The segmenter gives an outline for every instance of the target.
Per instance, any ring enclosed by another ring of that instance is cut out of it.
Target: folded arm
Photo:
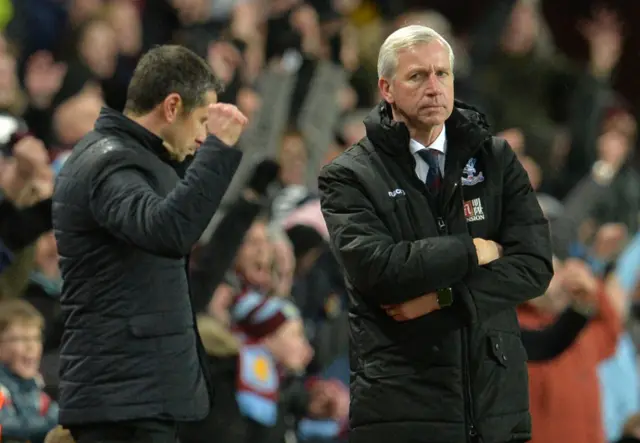
[[[241,153],[225,145],[217,138],[210,136],[201,147],[183,179],[165,198],[158,195],[152,187],[144,167],[140,164],[136,153],[128,150],[113,150],[94,178],[92,185],[90,203],[92,212],[97,222],[115,236],[137,247],[158,255],[179,258],[188,254],[212,218],[240,162]]]
[[[482,321],[505,309],[512,308],[521,303],[539,296],[544,293],[553,275],[552,254],[548,221],[544,218],[535,194],[530,184],[527,174],[511,149],[505,147],[506,152],[505,157],[503,191],[503,209],[502,220],[497,241],[503,248],[503,257],[484,266],[475,268],[471,274],[464,279],[463,283],[471,294],[474,312],[472,316]]]
[[[461,280],[473,269],[477,267],[477,257],[472,238],[467,234],[426,238],[415,241],[394,241],[388,229],[378,216],[374,207],[352,172],[339,164],[334,163],[324,168],[319,178],[319,184],[323,214],[330,233],[332,248],[342,265],[349,280],[358,291],[366,295],[368,299],[378,305],[398,304],[451,285]]]

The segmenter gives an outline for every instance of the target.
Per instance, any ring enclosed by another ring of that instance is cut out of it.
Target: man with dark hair
[[[219,83],[205,62],[192,52],[177,46],[156,47],[143,56],[133,76],[124,115],[104,107],[93,129],[76,146],[57,177],[53,200],[53,221],[64,282],[61,298],[65,327],[60,350],[60,423],[69,429],[78,443],[99,442],[176,442],[177,422],[203,419],[208,412],[211,398],[207,374],[202,368],[204,354],[194,322],[187,277],[187,256],[214,214],[239,163],[241,154],[233,148],[248,120],[232,105],[216,103]],[[185,169],[184,159],[194,154],[193,162]]]
[[[179,93],[185,110],[190,111],[197,106],[202,105],[202,101],[208,91],[222,92],[222,82],[214,75],[206,61],[198,57],[194,57],[194,53],[184,47],[175,45],[166,45],[154,49],[145,54],[136,67],[136,71],[128,87],[126,104],[124,112],[139,115],[150,112],[172,92]],[[196,78],[198,83],[193,83]]]

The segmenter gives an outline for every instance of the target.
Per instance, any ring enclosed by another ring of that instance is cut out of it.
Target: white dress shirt
[[[444,178],[445,162],[447,144],[445,127],[444,126],[441,132],[433,143],[427,147],[411,138],[409,148],[416,161],[415,172],[418,177],[421,181],[426,182],[426,178],[429,170],[429,166],[425,160],[418,154],[418,151],[426,149],[433,149],[441,152],[443,154],[438,156],[441,174]]]

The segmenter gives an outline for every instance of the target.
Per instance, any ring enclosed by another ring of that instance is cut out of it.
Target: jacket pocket
[[[488,335],[487,340],[488,338],[489,353],[490,357],[492,357],[497,364],[503,367],[508,367],[509,359],[505,351],[505,347],[502,333],[494,332]]]
[[[193,317],[191,312],[187,311],[180,311],[176,312],[164,312],[138,315],[131,317],[128,321],[128,326],[129,330],[134,337],[141,338],[147,338],[174,335],[184,333],[193,327]]]
[[[528,408],[528,376],[525,352],[518,335],[495,331],[490,331],[486,337],[486,356],[475,381],[476,409],[480,418],[503,416],[525,412]]]

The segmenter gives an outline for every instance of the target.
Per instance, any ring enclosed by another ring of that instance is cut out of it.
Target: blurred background
[[[640,28],[640,2],[565,0],[0,0],[0,186],[4,200],[16,208],[28,208],[48,196],[34,191],[28,183],[51,184],[73,145],[91,129],[102,105],[122,110],[128,83],[139,56],[154,45],[172,43],[184,44],[206,59],[227,87],[219,100],[236,104],[252,122],[238,145],[247,154],[222,207],[191,256],[196,310],[214,374],[221,361],[237,356],[232,309],[247,284],[269,297],[287,297],[300,308],[306,336],[314,351],[301,378],[318,377],[348,383],[347,299],[340,271],[327,247],[327,235],[316,194],[316,177],[320,167],[364,136],[363,118],[378,101],[376,66],[378,47],[392,31],[407,24],[422,24],[436,29],[451,43],[456,55],[456,98],[472,104],[486,114],[495,133],[507,139],[527,170],[551,224],[560,279],[564,259],[573,258],[588,264],[590,277],[601,282],[616,316],[603,320],[596,315],[590,322],[606,321],[615,333],[609,347],[593,356],[603,333],[589,323],[566,351],[549,362],[531,363],[532,406],[534,410],[534,442],[567,442],[565,428],[575,429],[574,443],[640,440],[640,387],[637,364],[640,287],[640,178],[638,171],[637,115],[640,108]],[[46,392],[56,399],[57,353],[62,324],[57,305],[61,286],[53,233],[47,232],[25,246],[3,237],[0,267],[0,299],[24,298],[38,308],[45,320],[42,372]],[[521,308],[522,325],[535,329],[551,323],[567,308],[559,291],[550,291],[545,302],[530,304]],[[245,190],[255,164],[267,157],[278,160],[279,175],[264,199],[249,198]],[[296,418],[290,422],[289,439],[332,441],[345,437],[339,430],[328,436],[305,432]],[[565,412],[578,409],[591,421],[566,424]],[[197,282],[221,274],[213,288]],[[14,226],[1,235],[19,236],[20,228]],[[596,390],[595,398],[583,393]]]

